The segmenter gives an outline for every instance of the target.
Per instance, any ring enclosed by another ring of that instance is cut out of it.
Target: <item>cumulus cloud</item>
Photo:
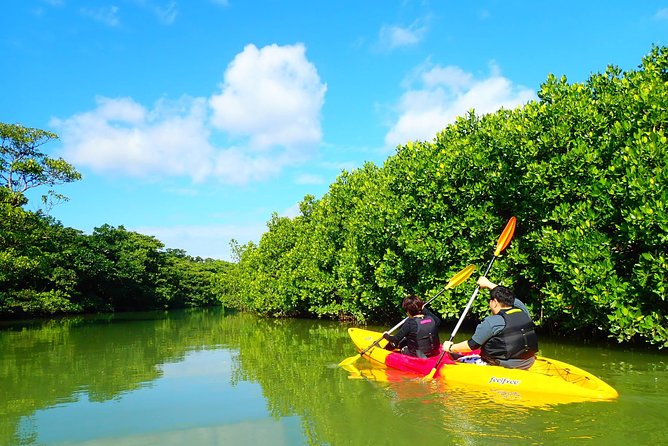
[[[209,131],[205,125],[206,103],[203,99],[183,98],[173,104],[161,99],[150,110],[130,98],[113,98],[97,97],[97,108],[62,120],[56,119],[50,123],[60,131],[65,157],[75,165],[87,167],[97,172],[113,172],[137,176],[163,175],[190,176],[196,180],[202,180],[210,174],[209,161],[215,151],[208,141]]]
[[[404,27],[393,25],[386,25],[382,26],[379,32],[379,45],[382,50],[392,50],[401,47],[409,46],[417,44],[422,41],[428,29],[422,20],[417,20],[408,27]]]
[[[216,177],[225,179],[225,182],[236,184],[242,184],[251,181],[260,181],[270,177],[276,176],[285,166],[291,164],[292,159],[284,153],[280,153],[273,156],[266,154],[254,155],[249,153],[245,148],[237,147],[233,147],[219,152],[214,162],[214,169],[213,173]]]
[[[248,45],[232,62],[226,71],[220,93],[211,98],[210,105],[213,110],[212,124],[219,129],[234,135],[248,136],[251,148],[262,149],[278,145],[290,148],[296,148],[315,145],[321,140],[320,114],[327,86],[321,83],[316,68],[305,58],[305,49],[303,45],[284,46],[272,45],[259,49],[253,45]]]
[[[396,120],[386,135],[385,142],[388,147],[394,147],[415,140],[432,140],[438,132],[454,121],[459,116],[465,115],[471,108],[478,114],[490,113],[503,108],[512,108],[537,98],[534,91],[521,86],[516,86],[508,79],[502,76],[496,67],[492,65],[492,72],[488,77],[479,79],[456,66],[419,67],[406,85],[406,89],[395,107],[397,115]]]
[[[321,141],[320,116],[326,86],[320,82],[316,69],[306,58],[304,46],[298,45],[281,47],[274,45],[260,49],[250,45],[229,64],[222,85],[222,91],[207,98],[183,97],[177,100],[161,99],[148,107],[130,98],[97,97],[94,109],[62,119],[53,119],[51,123],[60,133],[65,158],[78,167],[86,167],[98,172],[113,172],[134,176],[190,176],[195,182],[216,178],[226,183],[240,184],[277,175],[285,166],[305,161]],[[223,147],[213,141],[226,141]]]

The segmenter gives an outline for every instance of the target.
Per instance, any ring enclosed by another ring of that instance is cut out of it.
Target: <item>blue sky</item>
[[[320,198],[343,169],[351,170],[370,160],[380,166],[398,145],[414,140],[432,140],[437,132],[472,107],[480,114],[516,107],[536,98],[536,92],[550,73],[578,83],[611,64],[634,70],[653,45],[668,45],[668,1],[562,1],[558,2],[407,0],[402,1],[150,0],[8,0],[0,16],[0,121],[53,131],[61,138],[43,147],[50,156],[63,157],[81,172],[84,180],[57,188],[71,200],[52,209],[51,214],[65,225],[88,232],[106,223],[155,236],[171,248],[185,249],[190,255],[230,260],[229,240],[258,242],[273,211],[284,216],[296,216],[298,204],[307,193]]]

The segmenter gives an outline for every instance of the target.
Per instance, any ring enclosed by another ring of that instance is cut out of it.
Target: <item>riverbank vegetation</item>
[[[400,319],[400,298],[407,293],[435,294],[456,271],[473,262],[481,270],[491,257],[497,237],[510,216],[518,217],[517,231],[505,258],[495,264],[490,277],[509,286],[531,307],[542,330],[572,335],[608,335],[620,341],[638,340],[668,347],[668,116],[668,48],[654,47],[636,70],[623,72],[613,66],[581,83],[569,84],[566,79],[549,76],[538,92],[539,100],[516,109],[478,116],[471,112],[440,132],[432,142],[408,142],[380,167],[370,164],[340,175],[321,199],[305,197],[299,217],[291,219],[274,216],[259,243],[236,247],[238,262],[228,278],[233,285],[223,299],[223,303],[270,315],[294,315],[371,321]],[[473,281],[436,300],[432,306],[445,318],[458,317],[474,287]],[[487,300],[478,298],[472,313],[481,317],[487,310]]]
[[[217,304],[221,293],[220,278],[230,266],[228,262],[190,257],[180,250],[164,250],[163,244],[155,238],[126,230],[123,226],[115,227],[103,225],[89,234],[67,227],[39,213],[30,212],[2,203],[0,207],[0,318],[10,318],[79,313],[173,308]]]
[[[317,317],[362,322],[396,321],[400,314],[400,300],[407,292],[430,296],[439,291],[454,273],[472,262],[482,269],[492,255],[496,240],[509,217],[517,216],[518,224],[512,243],[494,267],[489,277],[515,289],[532,310],[541,329],[558,333],[611,336],[619,341],[637,340],[668,347],[668,209],[668,47],[654,47],[636,70],[624,72],[612,66],[583,83],[569,84],[566,79],[549,76],[538,92],[539,99],[516,109],[479,116],[472,111],[438,133],[433,141],[407,142],[380,167],[369,162],[357,170],[343,172],[320,199],[306,195],[295,218],[272,216],[259,243],[233,244],[235,263],[191,258],[181,251],[168,250],[155,238],[104,225],[88,235],[64,226],[41,213],[24,211],[25,196],[6,180],[14,165],[24,175],[43,174],[34,185],[55,184],[77,180],[76,171],[64,161],[34,156],[32,162],[11,160],[11,131],[36,131],[3,124],[0,196],[0,315],[6,316],[202,305],[220,301],[226,306],[271,316]],[[458,317],[475,286],[472,279],[434,301],[433,306],[445,319]],[[470,317],[482,316],[487,311],[486,299],[477,299]],[[35,133],[23,136],[35,142]],[[39,144],[30,149],[39,153]]]

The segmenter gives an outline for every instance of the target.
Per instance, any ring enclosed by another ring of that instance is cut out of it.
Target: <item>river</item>
[[[0,445],[212,445],[235,444],[272,445],[410,445],[421,444],[486,445],[522,444],[655,445],[668,444],[668,359],[665,352],[646,347],[627,348],[613,345],[580,345],[572,341],[541,338],[541,354],[576,365],[602,378],[621,394],[612,402],[591,402],[532,407],[477,398],[474,393],[449,391],[440,384],[423,382],[413,376],[394,376],[390,379],[361,359],[355,364],[363,373],[350,373],[336,365],[344,358],[356,353],[342,323],[308,320],[269,320],[217,309],[70,317],[55,320],[0,324]]]

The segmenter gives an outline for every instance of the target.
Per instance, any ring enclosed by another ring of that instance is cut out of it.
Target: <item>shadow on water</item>
[[[621,393],[615,402],[567,404],[553,407],[529,408],[504,403],[473,392],[452,391],[439,382],[424,383],[409,376],[372,368],[363,358],[355,364],[360,373],[352,373],[336,366],[340,360],[355,353],[344,326],[333,322],[305,320],[271,320],[213,309],[175,312],[135,313],[100,317],[80,317],[36,323],[0,326],[0,444],[84,444],[88,445],[171,444],[218,444],[243,441],[255,444],[318,445],[414,444],[418,439],[446,444],[558,444],[586,439],[591,444],[665,444],[664,415],[668,409],[668,367],[664,353],[625,350],[606,347],[565,345],[549,340],[542,342],[543,354],[569,362],[604,378]]]

